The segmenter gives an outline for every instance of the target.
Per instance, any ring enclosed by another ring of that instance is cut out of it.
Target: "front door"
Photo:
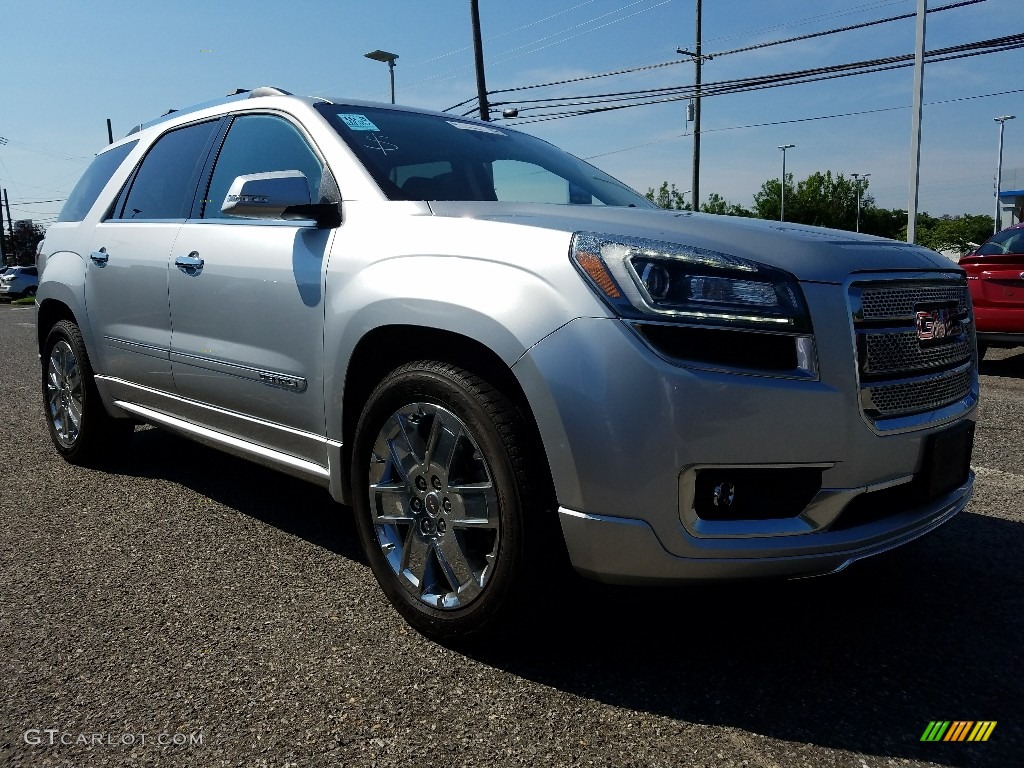
[[[195,405],[191,418],[223,433],[324,465],[326,460],[322,364],[324,311],[323,284],[328,250],[334,231],[282,221],[264,221],[228,216],[219,209],[235,176],[278,170],[300,170],[311,184],[311,198],[317,201],[323,165],[299,129],[279,115],[251,114],[234,118],[216,162],[200,218],[186,221],[173,248],[169,278],[172,333],[170,354],[177,393]]]

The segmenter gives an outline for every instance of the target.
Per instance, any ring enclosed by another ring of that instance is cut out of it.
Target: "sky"
[[[91,158],[107,144],[106,119],[111,119],[115,138],[162,113],[213,99],[240,88],[274,85],[297,94],[389,101],[388,65],[363,57],[375,48],[396,53],[396,101],[441,111],[476,96],[469,0],[302,0],[266,2],[111,0],[28,2],[0,0],[4,95],[0,108],[0,186],[8,190],[12,217],[50,223]],[[749,208],[762,183],[781,174],[781,144],[795,144],[786,154],[787,170],[798,181],[817,171],[869,174],[866,190],[880,207],[908,209],[914,69],[910,68],[702,98],[701,199],[712,193]],[[570,97],[693,84],[694,66],[675,50],[695,48],[695,0],[479,0],[487,89],[496,91],[678,61],[684,63],[538,89],[493,94],[491,100]],[[932,215],[993,214],[999,115],[1019,115],[1004,125],[1003,189],[1024,189],[1024,48],[928,64],[925,68],[919,209]],[[915,12],[917,0],[705,0],[702,13],[703,79],[704,84],[914,53],[914,18],[734,54],[727,51]],[[669,180],[683,193],[691,189],[692,133],[684,100],[597,114],[531,123],[528,109],[507,123],[584,157],[642,193]],[[1024,32],[1020,0],[987,0],[927,15],[926,49],[932,50]],[[954,0],[928,0],[930,10]]]

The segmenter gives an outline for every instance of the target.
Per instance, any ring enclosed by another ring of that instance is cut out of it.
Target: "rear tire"
[[[55,324],[49,333],[43,348],[42,363],[42,396],[49,434],[57,451],[71,464],[94,465],[108,461],[135,428],[130,420],[115,419],[106,412],[95,384],[93,372],[80,330],[73,322],[62,320]]]
[[[527,450],[529,433],[523,415],[507,397],[476,375],[455,366],[437,362],[422,361],[404,365],[389,373],[370,395],[357,426],[353,452],[354,508],[361,541],[374,574],[388,598],[409,624],[423,634],[441,642],[466,641],[492,630],[513,609],[513,595],[524,580],[524,512],[532,512],[533,495]]]

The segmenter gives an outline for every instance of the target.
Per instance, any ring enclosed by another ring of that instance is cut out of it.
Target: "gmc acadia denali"
[[[158,118],[102,151],[84,174],[40,248],[37,303],[43,403],[55,449],[70,462],[92,464],[121,449],[137,422],[155,425],[327,487],[335,500],[352,506],[366,555],[383,590],[410,624],[435,639],[465,638],[491,628],[528,584],[526,605],[547,595],[537,577],[560,552],[582,574],[602,581],[633,584],[823,574],[917,538],[963,510],[973,490],[970,458],[979,392],[971,301],[963,271],[930,250],[884,239],[775,222],[660,210],[607,174],[538,139],[501,126],[436,113],[342,100],[296,97],[275,88],[261,88]]]

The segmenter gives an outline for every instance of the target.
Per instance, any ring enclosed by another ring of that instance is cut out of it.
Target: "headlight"
[[[595,290],[618,314],[629,319],[673,321],[688,324],[792,333],[809,333],[811,329],[809,314],[796,278],[786,272],[766,265],[705,249],[645,239],[581,232],[574,235],[571,250],[571,259]]]

